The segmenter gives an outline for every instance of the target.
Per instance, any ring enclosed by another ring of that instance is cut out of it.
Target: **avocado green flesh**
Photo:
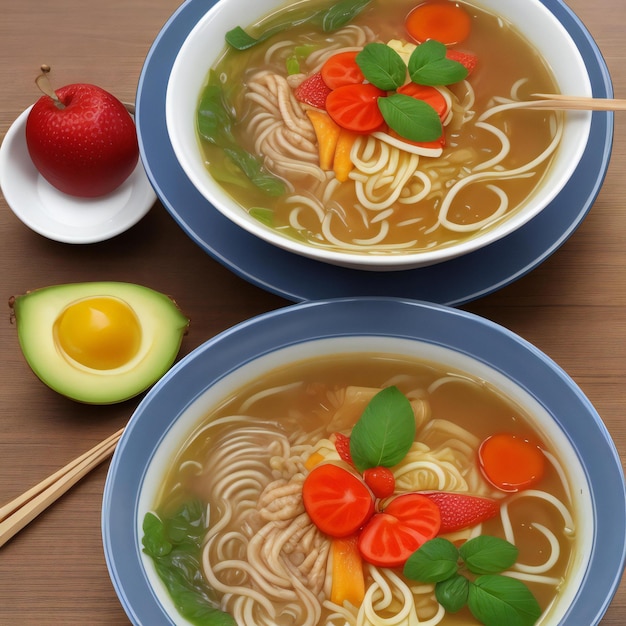
[[[189,321],[168,296],[144,286],[117,282],[93,282],[51,286],[33,291],[15,298],[13,306],[20,346],[27,362],[33,371],[44,383],[57,392],[76,401],[92,404],[112,404],[132,398],[148,388],[167,372],[176,358]],[[140,322],[142,339],[137,356],[122,367],[109,370],[96,370],[77,365],[63,355],[56,345],[53,332],[55,321],[68,305],[78,300],[100,296],[118,297],[132,308]]]

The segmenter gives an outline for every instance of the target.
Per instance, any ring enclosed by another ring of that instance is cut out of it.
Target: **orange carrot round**
[[[434,39],[448,46],[455,45],[466,39],[471,29],[471,18],[467,11],[454,2],[437,0],[425,2],[419,5],[410,12],[405,21],[405,27],[409,35],[418,43],[422,43],[430,39]]]
[[[508,492],[514,492],[534,486],[541,480],[544,474],[546,461],[543,453],[537,445],[520,436],[509,433],[499,433],[491,436],[484,440],[479,448],[478,455],[481,470],[486,479],[498,489]]]

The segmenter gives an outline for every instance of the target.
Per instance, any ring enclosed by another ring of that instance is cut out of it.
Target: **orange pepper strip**
[[[319,159],[321,168],[326,171],[332,169],[335,152],[338,139],[340,132],[340,127],[331,119],[329,115],[322,111],[310,109],[306,112],[313,125],[318,143]]]
[[[331,601],[341,606],[346,601],[358,608],[364,599],[365,591],[365,586],[362,559],[357,546],[357,536],[332,540],[332,570]]]
[[[341,129],[338,138],[335,151],[333,163],[333,169],[336,177],[340,182],[344,182],[348,180],[348,176],[354,166],[350,158],[351,149],[358,135],[357,133],[345,129]]]

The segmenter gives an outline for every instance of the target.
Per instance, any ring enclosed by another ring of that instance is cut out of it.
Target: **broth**
[[[541,57],[511,24],[471,3],[459,2],[473,18],[470,36],[455,48],[475,55],[478,63],[466,80],[440,89],[450,101],[451,111],[444,127],[445,145],[439,156],[428,150],[413,154],[402,141],[399,149],[371,135],[362,135],[352,147],[350,160],[357,165],[341,183],[333,171],[319,168],[318,142],[304,105],[293,96],[296,84],[317,71],[325,58],[342,49],[360,49],[370,41],[408,40],[403,19],[416,4],[415,0],[372,1],[348,26],[335,33],[324,33],[308,24],[295,26],[246,51],[228,49],[214,67],[228,105],[235,113],[233,134],[240,147],[261,158],[266,170],[286,181],[287,191],[274,199],[251,184],[242,184],[241,172],[225,158],[221,148],[201,139],[201,146],[210,172],[244,209],[285,235],[317,246],[358,253],[401,254],[448,246],[479,234],[519,210],[541,185],[557,147],[563,123],[562,114],[548,111],[509,110],[492,114],[488,112],[501,103],[529,97],[532,93],[557,93],[557,84]],[[295,49],[313,50],[300,65],[300,74],[288,76],[285,64]],[[329,4],[306,0],[296,3],[298,11],[305,13]],[[285,94],[291,114],[278,113],[278,93]],[[279,10],[268,22],[273,23],[282,15]]]
[[[367,598],[360,607],[338,607],[332,603],[332,561],[329,557],[332,539],[317,529],[302,508],[302,478],[312,471],[308,460],[321,453],[325,462],[340,462],[338,452],[329,440],[336,431],[349,435],[373,392],[394,385],[412,402],[418,433],[406,458],[391,468],[396,478],[396,493],[440,491],[471,494],[497,499],[501,514],[476,525],[443,536],[459,544],[478,534],[506,538],[505,521],[510,518],[512,540],[520,552],[516,564],[508,571],[524,579],[545,614],[566,577],[576,531],[566,475],[555,452],[532,425],[532,417],[489,385],[462,372],[452,372],[436,364],[383,353],[309,360],[270,372],[223,401],[198,425],[168,469],[153,511],[164,520],[187,501],[198,499],[209,509],[208,532],[203,544],[202,576],[215,593],[207,592],[207,597],[224,611],[232,612],[240,626],[331,625],[339,614],[348,626],[360,625]],[[544,477],[531,490],[505,493],[492,486],[483,476],[477,462],[478,445],[488,437],[503,431],[537,443],[546,457]],[[477,623],[466,608],[455,614],[442,612],[434,598],[433,586],[406,581],[400,568],[377,568],[364,561],[366,591],[382,577],[398,597],[402,589],[413,588],[413,609],[420,618],[442,626]],[[378,612],[388,626],[407,622],[393,620],[406,605],[396,602]],[[552,557],[549,535],[557,541],[559,553],[549,567],[542,568]],[[435,470],[408,470],[410,463],[419,462],[425,467],[435,464]],[[548,529],[546,535],[537,524]]]

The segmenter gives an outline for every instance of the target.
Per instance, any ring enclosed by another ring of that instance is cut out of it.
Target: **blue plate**
[[[105,555],[111,578],[124,609],[135,624],[164,625],[173,623],[157,599],[142,562],[139,517],[143,517],[140,493],[147,483],[149,492],[158,488],[146,472],[161,443],[180,417],[186,435],[193,427],[189,422],[190,413],[195,426],[202,415],[202,397],[217,382],[243,367],[254,377],[259,376],[258,358],[268,359],[285,347],[298,352],[294,359],[299,359],[303,350],[319,349],[320,338],[360,343],[380,337],[386,346],[401,339],[412,341],[404,350],[425,355],[429,351],[451,350],[474,363],[472,371],[488,367],[487,380],[505,380],[531,397],[554,421],[555,427],[584,465],[577,482],[580,493],[588,493],[593,524],[588,532],[580,531],[592,553],[587,568],[575,568],[583,582],[560,626],[595,626],[604,614],[618,586],[624,566],[626,543],[626,493],[620,457],[601,419],[575,382],[546,355],[507,329],[475,315],[446,306],[410,300],[368,297],[340,299],[294,304],[246,321],[214,337],[181,360],[145,397],[130,420],[112,460],[104,491],[102,526]],[[186,436],[178,429],[174,440]],[[162,468],[162,456],[154,462]]]
[[[479,251],[435,266],[395,272],[373,272],[335,267],[281,250],[253,236],[226,219],[193,186],[176,160],[167,132],[165,116],[165,100],[168,78],[179,48],[197,22],[216,0],[187,0],[169,20],[156,39],[145,62],[138,87],[136,117],[141,155],[150,181],[164,206],[192,240],[208,253],[239,276],[260,287],[293,301],[369,295],[407,297],[451,305],[458,305],[483,296],[509,284],[536,267],[561,246],[578,227],[592,206],[603,182],[611,153],[613,133],[613,113],[594,113],[588,145],[579,166],[568,185],[542,213],[515,233]],[[558,17],[576,43],[587,66],[594,97],[612,97],[612,86],[607,67],[592,37],[572,11],[561,0],[542,0],[546,7]]]

